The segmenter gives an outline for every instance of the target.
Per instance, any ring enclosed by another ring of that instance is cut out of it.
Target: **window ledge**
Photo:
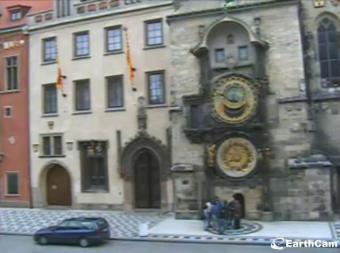
[[[87,111],[76,111],[71,114],[74,115],[79,115],[86,114],[90,114],[93,112],[89,110],[85,110]]]
[[[157,104],[155,105],[147,105],[146,107],[147,109],[160,108],[164,108],[169,106],[166,104]]]
[[[124,51],[122,50],[117,51],[119,50],[115,51],[108,51],[104,53],[104,57],[105,56],[111,55],[124,54]]]
[[[57,117],[60,115],[57,113],[53,113],[49,114],[44,114],[41,116],[42,118],[49,117]]]
[[[58,62],[55,60],[53,61],[45,61],[41,63],[42,66],[47,65],[57,64],[56,63]]]
[[[90,189],[88,190],[83,190],[82,193],[109,193],[109,191],[108,190],[100,189],[91,189],[93,190]]]
[[[118,108],[107,108],[106,107],[105,112],[115,112],[123,111],[127,110],[123,107],[118,107],[120,108],[116,107]]]
[[[149,50],[161,48],[165,48],[167,46],[163,44],[160,45],[154,45],[146,46],[142,49],[145,50]]]
[[[7,197],[19,197],[22,195],[18,194],[11,194],[5,193],[4,195]]]
[[[66,155],[40,155],[39,158],[62,158],[66,157]]]
[[[76,56],[71,59],[73,60],[75,60],[88,59],[92,57],[89,55],[85,56]]]
[[[18,93],[21,91],[18,89],[14,90],[6,90],[0,91],[0,94],[17,93]]]

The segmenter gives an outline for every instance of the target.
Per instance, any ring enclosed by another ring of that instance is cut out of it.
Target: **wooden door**
[[[68,173],[63,167],[59,166],[54,166],[48,171],[47,178],[47,201],[48,205],[52,205],[69,206],[71,205],[71,185],[70,178]]]
[[[150,151],[146,150],[139,154],[136,160],[135,165],[134,171],[135,185],[135,208],[160,208],[160,174],[159,164],[157,158]]]

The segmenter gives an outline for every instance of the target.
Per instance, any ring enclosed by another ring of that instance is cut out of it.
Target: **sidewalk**
[[[230,230],[226,231],[225,235],[219,235],[204,231],[202,221],[196,220],[175,220],[172,214],[164,215],[155,212],[149,213],[132,212],[128,213],[116,211],[59,210],[41,209],[30,209],[0,208],[0,234],[33,235],[35,231],[43,227],[50,226],[55,224],[66,218],[81,216],[98,216],[106,218],[110,224],[111,228],[111,238],[119,240],[136,240],[159,241],[188,242],[213,243],[270,244],[273,238],[281,237],[295,239],[319,239],[332,241],[336,240],[340,241],[340,221],[336,222],[296,222],[292,221],[272,222],[265,222],[245,220],[242,221],[242,228],[239,230]],[[140,237],[138,231],[139,225],[145,223],[149,223],[149,234],[144,237]]]

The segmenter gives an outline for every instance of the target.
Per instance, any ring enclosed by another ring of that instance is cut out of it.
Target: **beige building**
[[[32,15],[28,30],[30,37],[30,119],[32,190],[34,207],[53,206],[71,206],[75,208],[114,208],[127,210],[137,208],[161,208],[165,210],[171,209],[173,204],[172,183],[169,178],[170,156],[169,105],[171,101],[169,85],[170,81],[169,65],[170,59],[168,28],[165,17],[173,11],[172,1],[116,0],[88,1],[76,1],[62,0],[57,2],[53,10]],[[64,85],[57,90],[57,76]],[[127,59],[130,52],[130,66]]]

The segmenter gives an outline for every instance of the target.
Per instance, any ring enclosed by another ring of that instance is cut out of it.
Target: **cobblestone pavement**
[[[38,229],[49,226],[54,225],[67,218],[83,216],[97,216],[105,218],[110,224],[111,228],[111,239],[128,240],[163,241],[184,242],[224,243],[241,244],[252,244],[269,245],[275,236],[257,236],[250,234],[263,229],[261,225],[255,222],[249,221],[244,221],[242,225],[243,229],[236,231],[231,230],[223,235],[217,235],[213,233],[202,235],[202,231],[192,231],[186,234],[177,234],[173,232],[168,234],[164,233],[158,233],[151,230],[149,235],[141,238],[138,233],[138,226],[143,223],[148,223],[150,228],[155,227],[159,227],[158,224],[170,217],[172,214],[166,215],[155,212],[140,212],[128,213],[116,211],[99,211],[77,210],[61,210],[39,209],[27,209],[5,208],[0,208],[0,234],[33,235]],[[337,238],[340,243],[340,221],[329,224],[333,229],[333,239]],[[185,230],[185,228],[179,228],[175,231]]]
[[[138,226],[142,223],[149,223],[150,228],[151,227],[163,220],[166,216],[155,213],[126,213],[114,211],[96,211],[74,210],[58,210],[36,209],[22,209],[0,208],[0,233],[11,234],[32,235],[36,231],[41,228],[54,225],[67,218],[83,216],[98,217],[103,217],[110,223],[111,229],[111,238],[117,238],[115,239],[134,237],[138,236]]]

